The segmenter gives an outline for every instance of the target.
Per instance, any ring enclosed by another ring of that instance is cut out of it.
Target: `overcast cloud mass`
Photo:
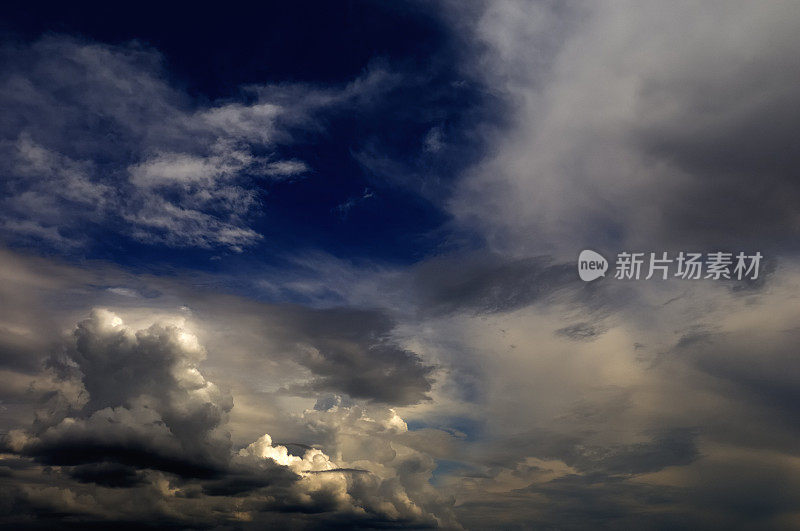
[[[800,5],[792,1],[456,1],[271,2],[214,6],[11,4],[0,9],[0,526],[9,529],[613,529],[800,529],[800,172]],[[620,252],[760,252],[764,257],[757,280],[614,279],[613,256]],[[594,249],[612,261],[605,278],[584,283],[576,272],[581,250]]]

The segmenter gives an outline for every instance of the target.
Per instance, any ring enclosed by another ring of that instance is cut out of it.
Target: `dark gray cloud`
[[[418,354],[397,345],[390,336],[396,323],[383,311],[342,308],[318,309],[286,306],[277,308],[271,316],[267,316],[268,330],[271,337],[280,341],[293,360],[309,369],[314,375],[312,382],[291,388],[292,392],[333,392],[344,393],[354,398],[371,400],[398,405],[414,404],[427,399],[433,380],[434,367],[424,362]]]
[[[597,325],[585,322],[581,322],[556,330],[556,334],[563,336],[576,341],[591,341],[603,334],[606,330]]]
[[[573,264],[554,263],[549,257],[535,257],[512,260],[496,255],[475,253],[470,255],[445,256],[425,261],[414,270],[414,286],[422,313],[443,314],[459,312],[489,313],[514,310],[545,299],[564,286],[575,283],[576,276]]]
[[[773,467],[761,462],[762,470],[752,463],[743,463],[740,468],[729,462],[703,467],[704,477],[685,486],[655,485],[632,481],[624,477],[570,475],[520,490],[517,496],[528,501],[530,508],[522,509],[510,499],[505,505],[505,510],[527,512],[528,521],[543,527],[556,527],[562,529],[584,529],[588,526],[603,529],[717,529],[721,528],[741,530],[782,528],[781,518],[789,516],[796,505],[797,485]],[[485,518],[481,507],[469,507],[466,512],[476,524]]]
[[[0,367],[14,369],[21,372],[30,373],[35,372],[40,369],[42,361],[50,347],[47,342],[40,341],[32,343],[30,338],[16,334],[8,330],[0,330],[1,335],[0,338]]]
[[[656,472],[670,466],[685,465],[691,463],[700,456],[696,443],[697,431],[693,429],[681,428],[671,428],[652,434],[643,434],[648,438],[645,442],[625,444],[600,444],[593,441],[593,433],[574,434],[549,431],[536,431],[495,443],[499,448],[510,446],[516,449],[516,455],[522,453],[544,459],[558,459],[584,475],[621,476]],[[517,458],[512,456],[503,456],[497,451],[491,464],[498,465],[508,465]]]
[[[795,418],[800,410],[800,385],[794,377],[800,370],[797,349],[800,331],[795,328],[769,333],[759,330],[744,330],[729,332],[699,332],[682,336],[676,346],[674,354],[683,358],[721,385],[721,391],[747,409],[749,415],[759,415],[782,426],[774,431],[771,438],[753,438],[749,444],[774,445],[782,450],[796,453],[796,449],[785,447],[787,434],[796,437],[800,434],[794,423],[789,420]],[[726,430],[716,435],[723,438],[733,435]]]
[[[102,462],[76,466],[69,470],[70,477],[80,482],[87,483],[94,483],[101,486],[113,488],[127,488],[135,486],[143,482],[143,478],[138,472],[137,468],[125,466],[118,463]]]
[[[670,487],[638,486],[627,482],[622,478],[611,478],[599,476],[570,476],[559,478],[545,484],[530,487],[527,492],[538,496],[545,502],[535,504],[541,512],[531,518],[536,524],[544,526],[557,526],[562,529],[585,529],[588,522],[596,522],[600,529],[630,528],[634,529],[667,529],[695,525],[699,523],[694,515],[690,518],[670,511],[681,498],[682,490]]]
[[[796,103],[800,97],[800,76],[792,66],[796,60],[793,51],[799,44],[797,18],[784,11],[787,6],[774,3],[765,8],[754,26],[744,26],[748,10],[727,14],[725,23],[708,35],[708,50],[693,57],[688,56],[671,71],[653,75],[644,80],[640,92],[640,108],[649,109],[631,131],[631,139],[654,163],[668,165],[686,177],[663,187],[664,194],[656,203],[662,217],[662,236],[681,244],[694,243],[707,247],[719,246],[797,250],[796,205],[800,196],[798,173],[798,152],[793,147],[800,130],[800,115]],[[722,47],[719,41],[723,27],[743,29],[741,41]],[[739,55],[746,50],[749,58]]]

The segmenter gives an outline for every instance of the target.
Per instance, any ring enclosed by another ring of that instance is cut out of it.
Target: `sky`
[[[311,1],[218,4],[6,2],[0,9],[0,525],[9,529],[546,529],[800,529],[800,248],[800,68],[800,6],[794,1],[611,1]],[[745,278],[617,276],[620,252],[660,257],[720,252],[763,256],[758,272]],[[580,277],[578,255],[591,249],[608,260],[605,276],[587,282]]]

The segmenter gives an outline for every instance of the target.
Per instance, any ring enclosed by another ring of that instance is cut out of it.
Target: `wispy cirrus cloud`
[[[320,130],[312,115],[327,108],[371,99],[370,93],[392,82],[391,77],[377,68],[344,88],[321,89],[309,86],[247,87],[251,102],[226,101],[206,103],[194,101],[171,82],[158,52],[135,43],[116,46],[87,42],[51,35],[29,45],[4,45],[4,63],[0,97],[4,119],[0,127],[0,146],[4,176],[2,225],[8,238],[66,248],[90,245],[92,228],[101,226],[143,242],[164,244],[172,247],[227,248],[238,252],[262,238],[251,224],[260,212],[261,195],[270,181],[300,177],[312,170],[306,162],[280,155],[281,147],[292,142],[291,127]]]

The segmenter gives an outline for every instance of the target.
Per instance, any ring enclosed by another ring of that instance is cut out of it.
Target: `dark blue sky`
[[[168,265],[207,269],[241,267],[243,263],[271,262],[283,255],[317,249],[343,258],[363,258],[392,263],[415,262],[452,241],[442,203],[455,176],[481,156],[481,140],[476,127],[497,119],[498,101],[460,67],[464,42],[424,3],[395,4],[386,2],[351,1],[347,2],[263,2],[218,9],[178,6],[167,3],[81,5],[57,3],[32,10],[29,2],[13,2],[3,7],[2,28],[6,42],[27,43],[48,34],[69,35],[83,41],[117,45],[136,41],[163,54],[163,74],[169,84],[188,94],[192,105],[200,107],[221,102],[246,102],[253,97],[242,87],[270,84],[301,84],[313,87],[342,89],[371,70],[382,69],[401,79],[378,97],[355,108],[324,109],[314,116],[319,128],[290,127],[291,141],[272,146],[282,158],[304,160],[311,170],[302,177],[278,182],[252,182],[262,207],[249,225],[264,238],[238,256],[223,249],[180,249],[136,242],[108,221],[79,227],[92,242],[71,256],[109,259],[124,264],[150,267]],[[222,255],[223,260],[208,261],[210,257]],[[375,163],[367,168],[365,158]]]

